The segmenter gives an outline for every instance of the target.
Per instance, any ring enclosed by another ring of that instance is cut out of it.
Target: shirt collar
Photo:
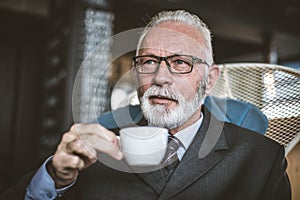
[[[196,122],[184,129],[177,132],[174,136],[180,140],[183,145],[186,151],[188,148],[196,135],[199,129],[202,124],[203,120],[203,114],[201,111],[201,117]]]

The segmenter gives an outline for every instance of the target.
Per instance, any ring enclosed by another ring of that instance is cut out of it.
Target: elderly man
[[[26,199],[53,199],[60,195],[62,199],[188,199],[250,199],[278,199],[282,200],[291,198],[289,182],[285,172],[286,166],[284,155],[284,148],[275,142],[259,134],[228,123],[220,122],[214,118],[203,104],[205,96],[209,94],[219,75],[219,67],[214,65],[210,33],[205,24],[196,16],[182,10],[162,12],[153,17],[142,34],[139,41],[136,55],[133,59],[134,72],[138,86],[138,91],[143,117],[140,124],[167,128],[172,136],[179,140],[178,162],[172,172],[168,172],[163,168],[145,173],[130,173],[117,170],[96,161],[100,153],[107,155],[117,162],[122,162],[123,154],[118,145],[116,136],[118,129],[111,130],[98,124],[75,124],[64,134],[55,154],[29,179],[25,180],[14,188],[15,193],[7,192],[7,197],[17,194]],[[202,146],[210,150],[200,156]],[[121,114],[122,110],[114,113]]]

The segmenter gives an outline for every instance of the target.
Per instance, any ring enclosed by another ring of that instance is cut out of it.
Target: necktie
[[[165,156],[162,162],[162,164],[167,171],[168,173],[172,173],[179,162],[178,156],[177,155],[177,151],[178,149],[181,145],[181,143],[179,139],[172,135],[169,136],[168,144]]]

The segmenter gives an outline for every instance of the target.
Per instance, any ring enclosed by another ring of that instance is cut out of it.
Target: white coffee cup
[[[150,166],[159,165],[165,154],[168,142],[168,130],[164,128],[144,126],[139,126],[137,127],[132,127],[124,128],[120,130],[120,146],[125,158],[129,165],[136,166]]]

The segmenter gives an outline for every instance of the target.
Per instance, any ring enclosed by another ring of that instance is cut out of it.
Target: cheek
[[[178,91],[179,92],[183,95],[185,99],[189,101],[193,99],[195,97],[196,91],[197,90],[194,90],[190,84],[186,82],[185,85],[185,87],[180,87]]]
[[[190,100],[194,99],[197,92],[199,86],[201,82],[201,77],[199,75],[195,75],[187,78],[180,83],[178,83],[177,88],[178,88],[180,93],[184,96],[186,100]]]
[[[144,94],[146,90],[150,88],[152,84],[151,83],[151,79],[149,77],[145,76],[145,78],[142,74],[143,77],[139,76],[136,77],[137,83],[137,88],[139,96],[140,97],[142,97]]]
[[[152,86],[148,85],[143,85],[139,87],[138,88],[138,93],[139,97],[142,97],[146,91],[148,89]]]

